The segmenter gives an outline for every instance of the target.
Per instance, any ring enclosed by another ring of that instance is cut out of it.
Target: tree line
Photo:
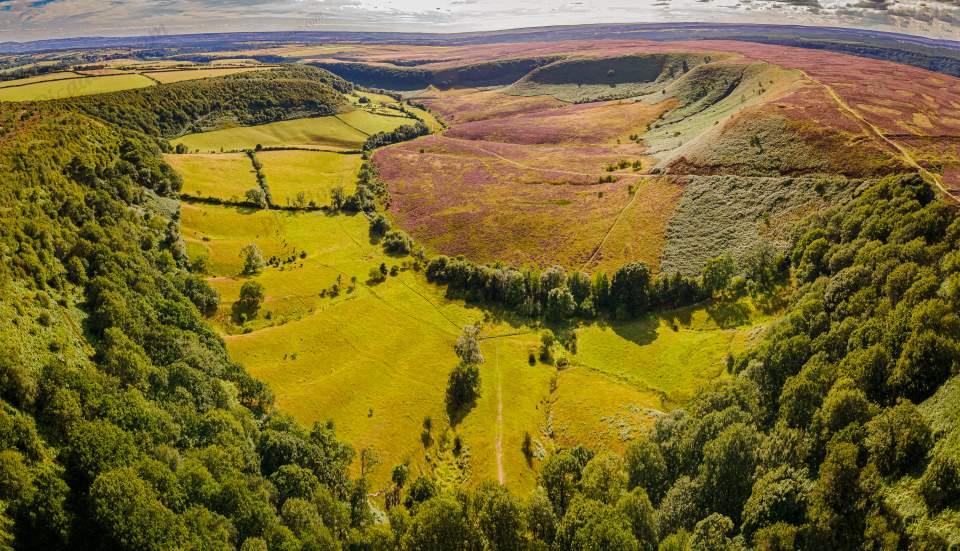
[[[520,269],[498,265],[488,266],[476,264],[462,257],[452,258],[442,255],[432,258],[426,266],[426,275],[429,281],[447,286],[449,295],[497,305],[527,316],[542,317],[556,321],[574,318],[591,319],[604,314],[620,319],[636,318],[651,311],[686,306],[720,295],[729,290],[761,292],[769,291],[781,275],[785,260],[783,256],[767,249],[760,249],[740,270],[728,254],[708,261],[698,278],[677,273],[654,276],[646,265],[640,262],[631,262],[617,269],[611,277],[602,271],[592,275],[579,271],[567,272],[563,267],[555,266],[543,270],[533,267]]]

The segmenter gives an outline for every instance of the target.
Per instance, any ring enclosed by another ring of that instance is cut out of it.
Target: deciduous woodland
[[[378,38],[367,43],[231,42],[165,48],[78,49],[1,57],[0,156],[0,549],[270,549],[537,550],[946,549],[960,545],[960,87],[949,63],[856,40],[811,49],[736,41],[609,40],[571,35],[562,39],[512,42],[508,35],[470,46]],[[942,72],[877,59],[905,59]]]

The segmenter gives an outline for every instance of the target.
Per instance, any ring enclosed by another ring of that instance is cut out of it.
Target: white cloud
[[[68,36],[173,34],[197,32],[304,30],[342,30],[431,32],[487,30],[529,26],[587,23],[686,21],[777,23],[854,26],[903,31],[935,37],[960,38],[960,0],[545,0],[521,3],[514,0],[57,0],[0,0],[0,40],[20,40]]]

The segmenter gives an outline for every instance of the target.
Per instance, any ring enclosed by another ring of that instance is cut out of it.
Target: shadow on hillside
[[[660,318],[656,316],[646,316],[640,319],[629,321],[610,321],[607,324],[617,335],[638,345],[646,345],[655,341],[657,337]]]
[[[709,305],[706,310],[709,317],[722,329],[729,329],[745,325],[750,322],[750,308],[742,302],[738,301],[724,301],[720,302],[715,302]]]

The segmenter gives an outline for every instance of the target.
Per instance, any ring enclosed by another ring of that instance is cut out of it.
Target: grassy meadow
[[[0,82],[0,88],[14,87],[28,85],[41,82],[69,79],[82,78],[82,76],[72,71],[61,71],[25,78]]]
[[[329,204],[331,190],[339,185],[349,194],[355,190],[356,179],[362,160],[360,154],[345,154],[330,152],[294,150],[285,151],[264,151],[257,154],[268,180],[274,202],[280,205],[287,205],[293,203],[301,191],[308,203],[312,202],[317,206]]]
[[[258,186],[251,160],[243,152],[233,154],[167,154],[164,159],[183,177],[183,192],[189,195],[199,197],[211,197],[235,202],[243,199],[245,191]]]
[[[731,328],[722,328],[708,309],[692,309],[660,319],[579,327],[578,353],[569,356],[572,367],[561,371],[542,363],[528,364],[528,354],[539,345],[540,328],[492,319],[481,309],[445,298],[441,289],[426,282],[422,274],[406,268],[405,259],[387,256],[369,236],[365,217],[317,212],[302,213],[241,209],[222,206],[183,204],[182,231],[192,255],[210,258],[211,283],[223,297],[215,322],[222,330],[232,357],[273,388],[280,407],[305,422],[333,420],[339,433],[358,448],[373,446],[384,461],[372,476],[376,485],[386,484],[391,466],[408,460],[414,473],[430,471],[452,484],[502,479],[513,488],[531,489],[536,481],[536,460],[529,465],[520,450],[525,432],[531,434],[539,453],[580,440],[600,449],[618,449],[647,429],[660,411],[685,400],[696,387],[723,374],[725,358],[755,332],[756,313],[748,309]],[[454,430],[445,420],[444,391],[447,375],[457,362],[452,347],[463,325],[484,321],[482,348],[487,361],[481,366],[482,391],[474,407]],[[255,277],[267,290],[260,316],[242,326],[231,319],[231,308],[242,286],[240,249],[249,242],[256,242],[266,256],[290,260]],[[381,283],[368,282],[370,272],[382,263],[401,270]],[[456,459],[440,444],[452,440],[454,432],[462,439],[465,451]],[[432,445],[425,447],[420,437],[425,416],[433,418]],[[326,292],[341,277],[342,291],[336,298]]]
[[[358,149],[368,136],[362,132],[349,126],[335,116],[298,119],[248,127],[237,127],[187,135],[172,141],[176,144],[184,144],[189,150],[209,153],[250,149],[259,144],[265,147],[296,147],[343,150]]]
[[[112,92],[130,89],[143,88],[155,85],[155,82],[144,76],[137,74],[122,74],[118,75],[75,78],[70,78],[63,80],[37,82],[23,86],[8,86],[0,89],[0,101],[7,101],[14,102],[27,101],[50,100]]]

